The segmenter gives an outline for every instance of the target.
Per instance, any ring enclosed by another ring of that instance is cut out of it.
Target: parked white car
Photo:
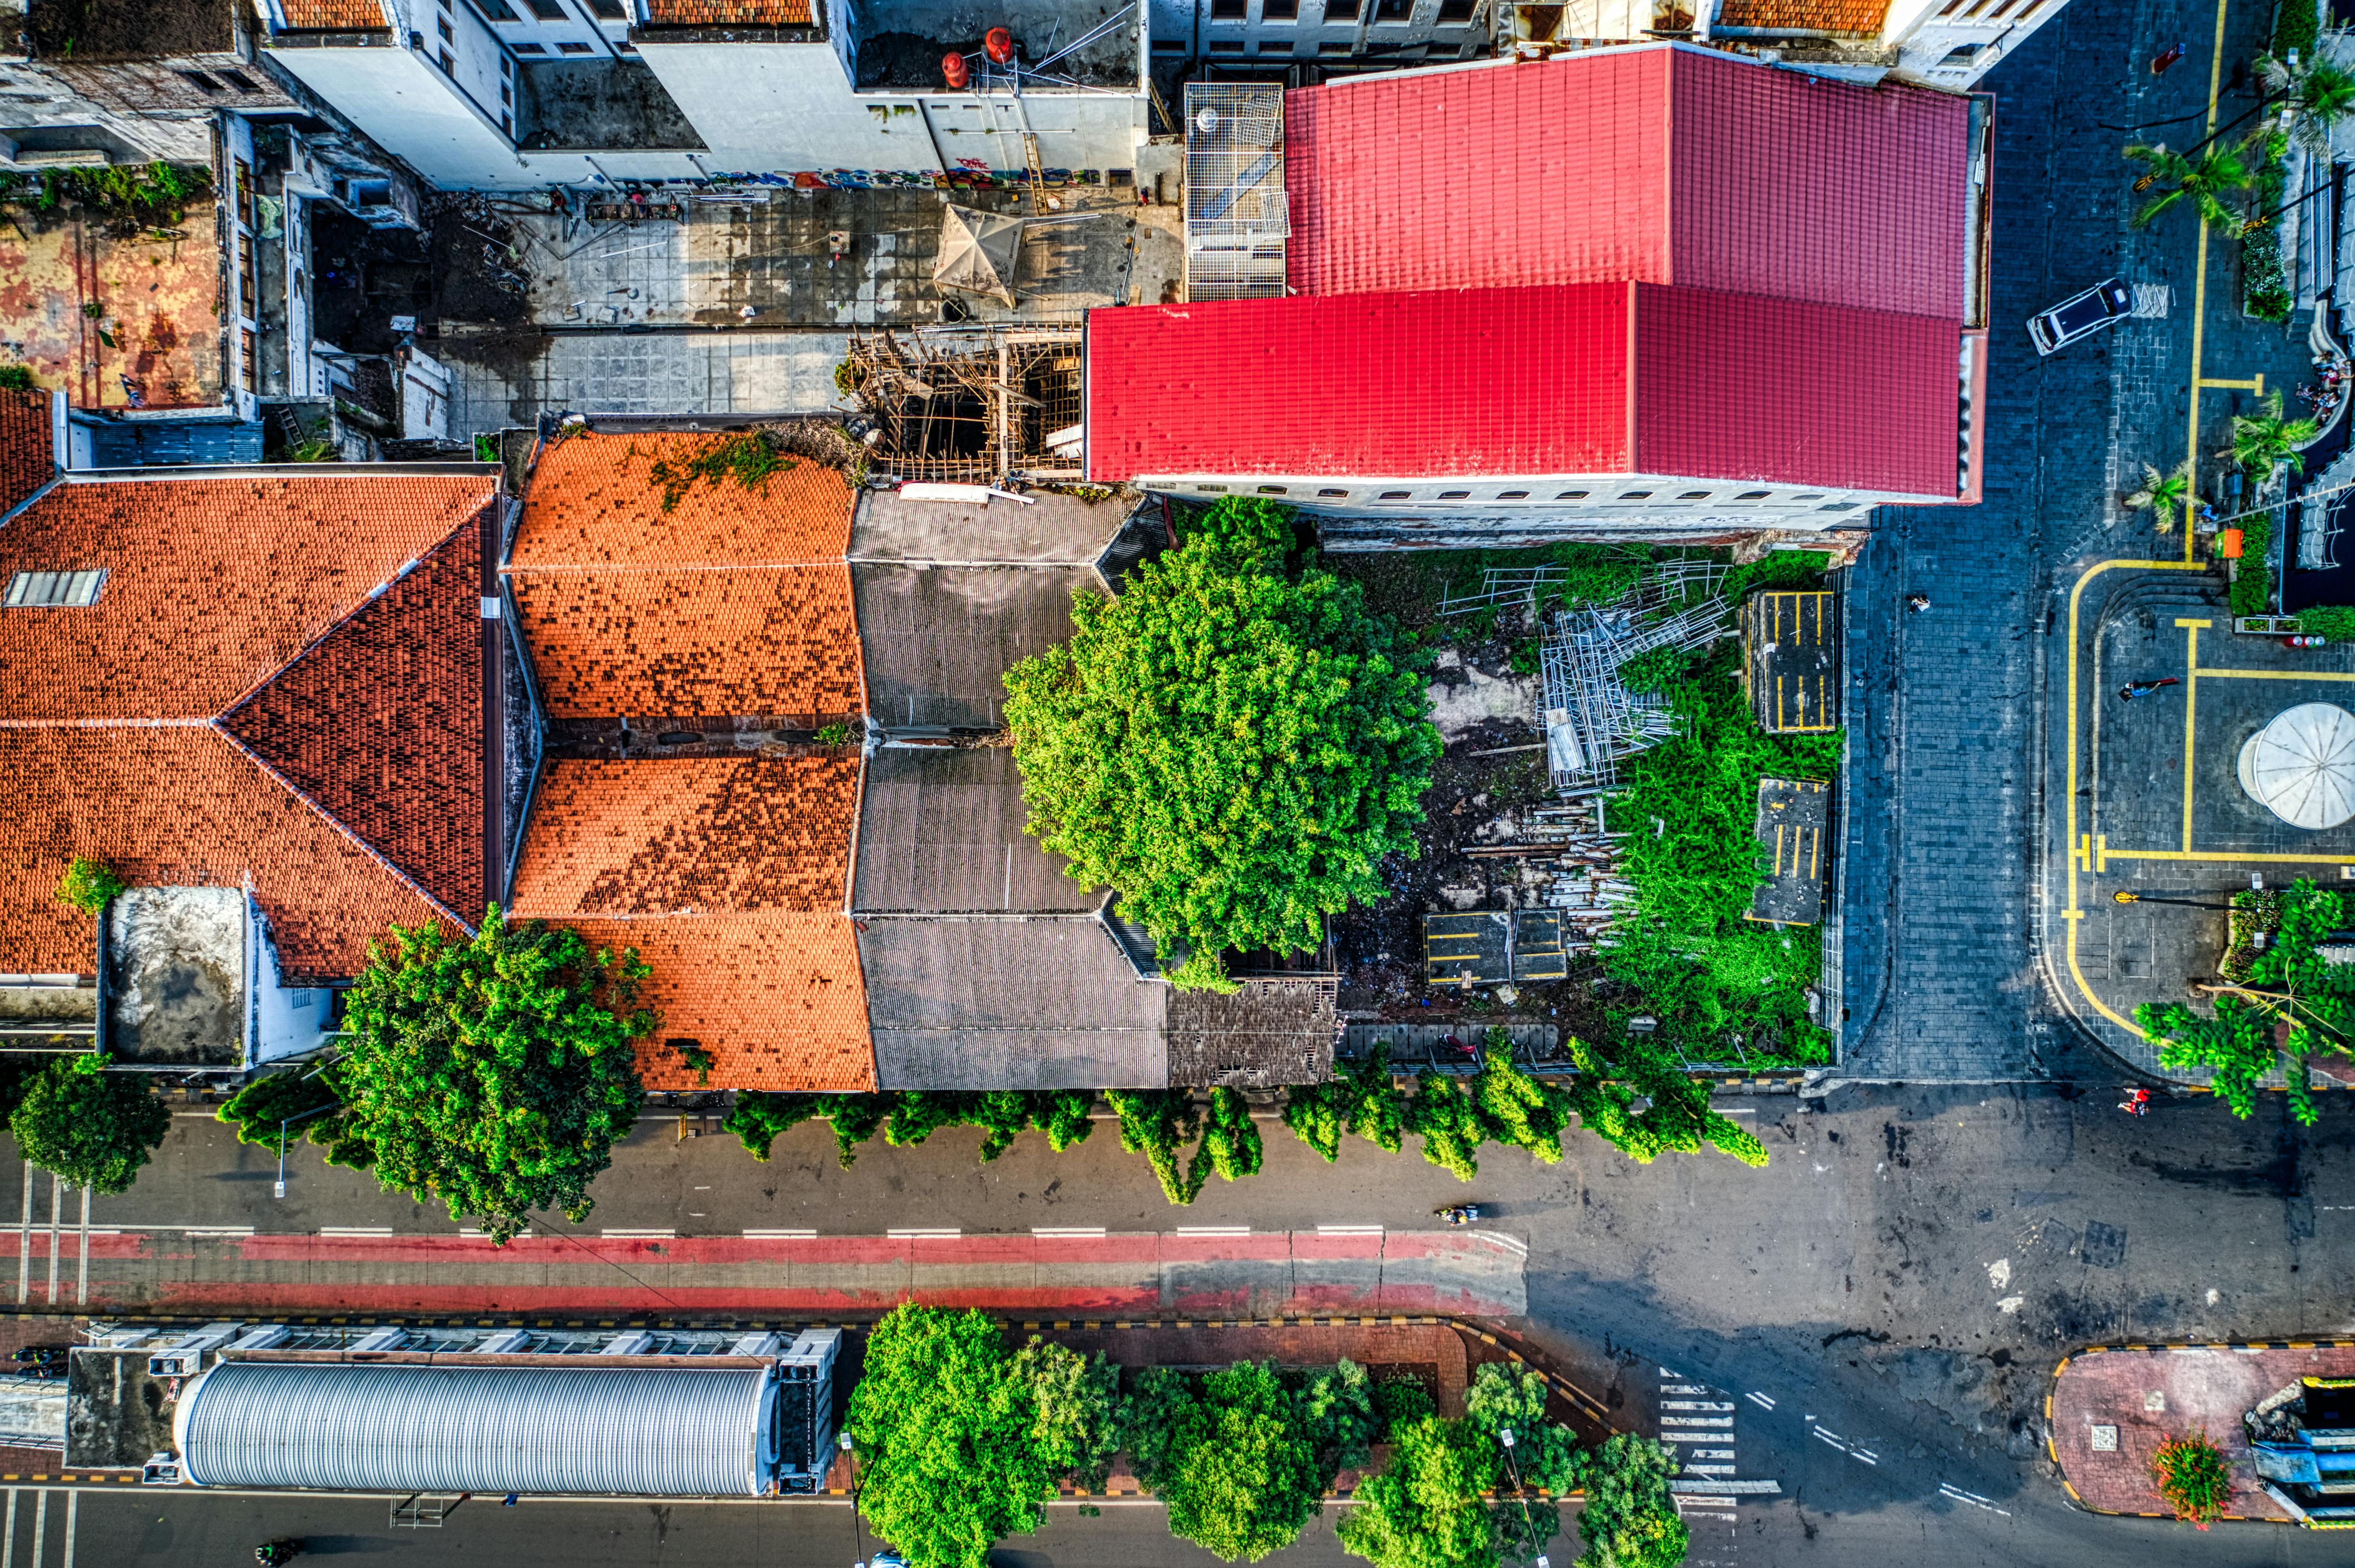
[[[2122,281],[2112,278],[2031,317],[2026,325],[2041,356],[2050,355],[2128,314],[2132,303],[2130,288]]]

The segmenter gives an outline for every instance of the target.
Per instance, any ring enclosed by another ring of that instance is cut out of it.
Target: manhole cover
[[[2116,1452],[2118,1447],[2118,1428],[2114,1425],[2093,1425],[2090,1430],[2090,1445],[2093,1452]]]

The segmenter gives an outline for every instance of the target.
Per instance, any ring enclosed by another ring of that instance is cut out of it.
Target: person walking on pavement
[[[2132,681],[2120,687],[2119,695],[2120,701],[2130,701],[2136,698],[2148,695],[2164,687],[2180,684],[2179,679],[2175,677],[2165,677],[2153,680]]]
[[[1917,591],[1907,596],[1906,603],[1909,609],[1917,613],[1925,612],[1931,609],[1931,600],[1927,595]]]

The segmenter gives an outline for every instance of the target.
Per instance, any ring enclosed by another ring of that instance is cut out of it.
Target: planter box
[[[2248,616],[2234,619],[2233,627],[2234,632],[2259,635],[2296,635],[2300,630],[2297,618],[2293,616]]]

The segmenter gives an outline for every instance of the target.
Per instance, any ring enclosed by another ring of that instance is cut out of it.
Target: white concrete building
[[[1146,131],[1146,26],[1135,8],[1092,19],[1043,0],[1018,0],[995,13],[1012,36],[1015,59],[999,63],[961,29],[973,16],[933,0],[263,0],[270,58],[439,186],[487,189],[733,180],[798,186],[1008,183],[1035,165],[1093,184],[1131,169]],[[966,62],[964,87],[951,87],[942,59],[954,53]]]

